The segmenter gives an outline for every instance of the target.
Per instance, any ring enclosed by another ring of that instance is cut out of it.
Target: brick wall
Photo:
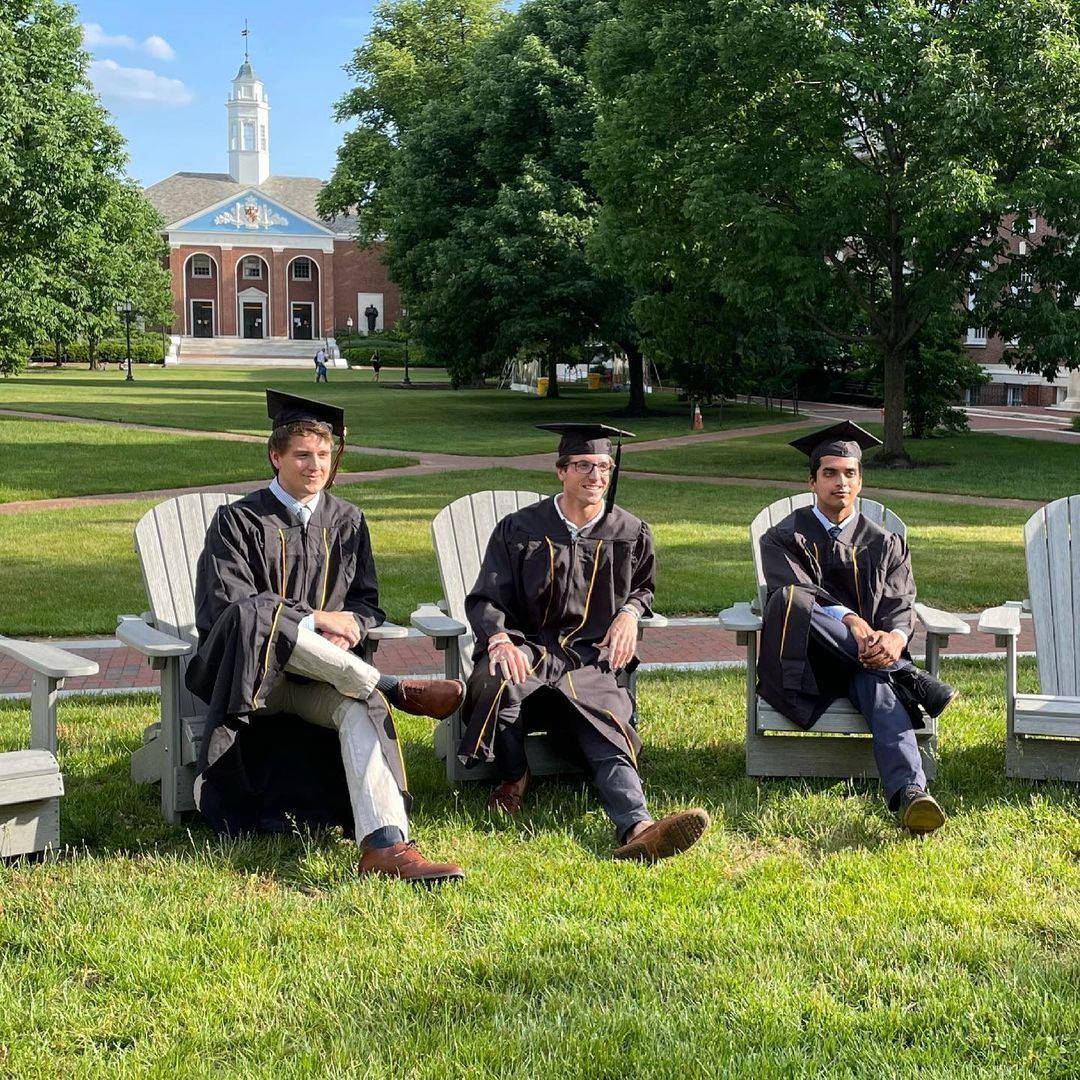
[[[357,292],[382,292],[384,297],[383,325],[388,329],[393,327],[400,317],[401,303],[399,290],[389,279],[387,269],[380,259],[381,247],[361,249],[353,242],[338,240],[335,244],[333,259],[333,295],[332,324],[328,324],[327,331],[345,326],[347,318],[351,316],[356,326],[363,323],[362,315],[357,309]]]

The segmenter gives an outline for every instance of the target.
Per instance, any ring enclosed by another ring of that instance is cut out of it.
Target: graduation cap
[[[326,488],[332,487],[344,451],[347,431],[344,421],[344,409],[336,406],[267,388],[266,392],[267,412],[274,429],[299,421],[310,421],[326,424],[338,439],[338,445]]]
[[[635,438],[633,433],[601,423],[588,422],[541,423],[538,428],[559,434],[558,456],[562,457],[574,454],[604,454],[615,458],[609,489],[605,498],[608,510],[614,505],[621,454],[621,438]],[[617,440],[614,455],[612,455],[612,438]]]
[[[810,458],[811,472],[816,472],[816,468],[822,457],[829,456],[848,457],[861,460],[863,450],[882,445],[882,441],[858,425],[847,420],[793,440],[790,445]]]
[[[267,413],[275,428],[294,422],[308,420],[327,424],[337,438],[345,438],[344,409],[332,405],[266,388]]]

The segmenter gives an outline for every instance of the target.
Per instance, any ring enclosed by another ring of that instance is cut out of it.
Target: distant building
[[[376,330],[392,327],[400,317],[400,297],[376,251],[355,246],[355,220],[343,216],[328,221],[319,216],[316,201],[324,182],[316,178],[271,175],[270,167],[270,105],[263,86],[246,55],[227,99],[228,173],[179,172],[147,188],[145,194],[165,220],[176,318],[173,331],[192,337],[285,338],[305,340],[333,336],[337,327],[367,328],[365,310],[377,309]]]

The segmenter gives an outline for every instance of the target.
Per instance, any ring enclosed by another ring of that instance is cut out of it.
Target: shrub
[[[1074,431],[1080,432],[1080,415],[1072,417],[1071,426]]]

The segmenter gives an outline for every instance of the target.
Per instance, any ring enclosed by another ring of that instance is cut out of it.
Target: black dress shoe
[[[921,707],[931,717],[937,718],[956,697],[958,693],[956,689],[931,675],[925,671],[912,665],[893,672],[892,677],[894,682],[905,691],[913,702]]]
[[[899,806],[900,823],[915,835],[929,834],[939,828],[945,823],[945,814],[935,799],[923,789],[912,784],[903,790]]]

